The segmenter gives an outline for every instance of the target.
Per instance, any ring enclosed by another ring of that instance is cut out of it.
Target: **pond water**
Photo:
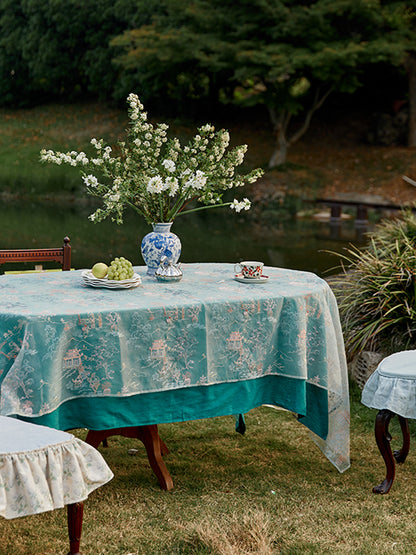
[[[350,243],[362,244],[351,221],[343,222],[341,228],[334,232],[329,223],[285,217],[265,218],[259,217],[255,220],[247,214],[236,214],[224,208],[204,211],[180,217],[174,223],[172,230],[180,237],[182,244],[181,262],[236,262],[242,260],[262,260],[268,265],[311,271],[325,277],[338,271],[339,258],[324,251],[342,252]],[[152,229],[135,213],[127,213],[124,225],[118,225],[110,221],[94,224],[87,217],[95,208],[89,203],[77,204],[1,201],[0,206],[0,219],[1,223],[0,248],[29,248],[61,246],[64,235],[70,236],[72,248],[72,266],[76,268],[88,268],[98,261],[109,263],[115,256],[125,256],[135,265],[144,265],[139,246],[144,235]]]

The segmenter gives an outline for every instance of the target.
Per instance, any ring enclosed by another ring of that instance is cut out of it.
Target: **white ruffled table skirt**
[[[416,350],[410,350],[396,353],[385,358],[367,381],[362,392],[361,402],[370,408],[381,410],[386,409],[405,418],[416,419]]]
[[[7,519],[39,513],[63,507],[68,504],[84,501],[90,493],[113,478],[113,474],[101,455],[96,449],[68,433],[46,427],[25,422],[9,417],[0,416],[0,515]]]

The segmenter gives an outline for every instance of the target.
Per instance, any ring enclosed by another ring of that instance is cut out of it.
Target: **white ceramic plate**
[[[141,279],[139,275],[135,273],[132,278],[118,281],[114,280],[109,280],[106,278],[101,279],[94,277],[91,270],[84,270],[81,274],[83,280],[86,284],[90,286],[99,288],[120,289],[127,289],[139,286],[141,283]]]
[[[258,278],[246,278],[241,274],[236,274],[234,277],[235,280],[241,283],[250,284],[255,284],[264,283],[268,281],[269,277],[264,275]]]

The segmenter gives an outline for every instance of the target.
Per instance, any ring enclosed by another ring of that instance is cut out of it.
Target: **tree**
[[[140,26],[150,22],[150,14],[145,6],[145,0],[90,0],[86,2],[79,0],[50,0],[43,2],[36,0],[0,0],[0,105],[16,105],[31,104],[55,98],[70,100],[77,96],[89,94],[103,98],[112,98],[119,71],[111,63],[113,54],[109,45],[110,39],[132,26]]]
[[[23,59],[17,46],[21,44],[23,40],[23,29],[25,25],[25,17],[21,5],[13,0],[2,0],[0,7],[0,90],[1,104],[5,105],[9,104],[13,104],[15,98],[19,95],[19,91],[24,90],[25,86],[27,82],[25,77],[28,72],[27,64]]]
[[[416,53],[411,51],[407,55],[405,60],[404,65],[408,74],[409,88],[409,109],[408,142],[408,146],[412,147],[416,147]]]
[[[122,50],[116,61],[126,69],[139,71],[143,82],[156,91],[183,97],[218,98],[244,104],[263,104],[268,110],[276,138],[276,147],[268,165],[273,168],[285,162],[288,149],[307,131],[312,117],[333,91],[352,93],[360,86],[360,77],[369,65],[387,63],[397,65],[403,64],[407,53],[416,47],[416,41],[413,36],[413,15],[405,2],[384,2],[379,0],[242,0],[233,4],[222,0],[163,0],[151,24],[127,31],[111,42]]]

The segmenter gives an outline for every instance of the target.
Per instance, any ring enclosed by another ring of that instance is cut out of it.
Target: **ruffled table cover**
[[[364,405],[376,409],[381,410],[386,409],[405,418],[416,419],[416,350],[409,350],[393,354],[383,359],[377,368],[369,378],[363,388],[361,400]]]
[[[89,287],[82,280],[82,271],[0,276],[0,414],[16,416],[63,430],[83,427],[95,430],[166,423],[244,413],[263,404],[283,407],[298,415],[299,420],[312,431],[314,440],[339,471],[349,468],[349,411],[348,378],[343,339],[335,297],[326,281],[311,273],[266,266],[263,273],[269,277],[262,283],[240,283],[234,279],[234,264],[182,264],[183,279],[175,283],[160,282],[146,275],[146,267],[135,267],[142,280],[140,288],[114,290]]]
[[[0,515],[7,519],[35,514],[63,507],[68,504],[84,501],[90,493],[112,479],[113,474],[101,455],[96,449],[68,433],[8,417],[0,416]]]

